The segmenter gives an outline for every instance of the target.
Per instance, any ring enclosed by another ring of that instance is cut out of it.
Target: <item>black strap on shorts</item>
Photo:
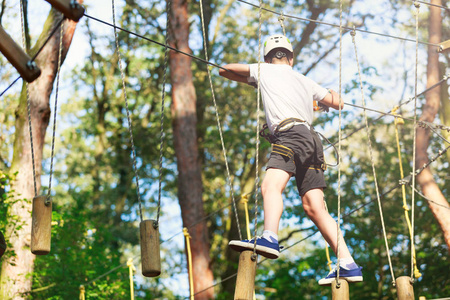
[[[319,165],[310,165],[307,167],[308,169],[321,170],[326,171],[327,167],[327,165],[325,162]]]
[[[276,144],[272,144],[272,152],[275,153],[280,154],[280,155],[288,157],[289,159],[293,159],[294,158],[294,154],[293,150],[292,150],[288,147],[282,145]]]

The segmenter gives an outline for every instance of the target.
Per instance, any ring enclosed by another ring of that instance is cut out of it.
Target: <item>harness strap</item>
[[[294,157],[294,152],[288,147],[278,144],[272,144],[272,152],[275,153],[276,153],[289,158],[289,159],[293,159]],[[321,170],[326,171],[327,167],[326,163],[325,162],[321,164],[316,164],[314,165],[312,164],[307,167],[304,167],[304,168],[317,170]]]
[[[270,134],[270,132],[267,132],[268,128],[268,124],[264,124],[262,130],[259,131],[260,136],[264,138],[269,141],[272,145],[272,152],[276,153],[289,158],[290,159],[294,159],[294,151],[287,147],[276,143],[277,141],[276,135]],[[287,118],[280,122],[275,131],[275,133],[280,132],[286,131],[299,123],[305,123],[309,125],[306,121],[296,118]],[[310,169],[327,171],[327,165],[324,157],[324,161],[322,164],[318,164],[310,165],[304,168]],[[313,129],[315,132],[323,138],[334,147],[334,145],[330,143],[328,139],[318,132]]]
[[[265,123],[259,133],[260,136],[264,138],[272,144],[276,143],[276,137],[269,132],[267,132],[268,130],[268,125],[266,124]]]
[[[307,123],[306,121],[301,119],[295,118],[289,118],[285,119],[279,123],[276,129],[276,132],[281,132],[286,131],[293,127],[295,125],[299,123]]]
[[[309,169],[320,170],[326,171],[327,167],[326,163],[323,163],[319,165],[311,165],[307,168]]]
[[[278,144],[272,144],[272,152],[275,153],[288,157],[289,159],[293,159],[294,155],[294,152],[289,148],[285,146]]]

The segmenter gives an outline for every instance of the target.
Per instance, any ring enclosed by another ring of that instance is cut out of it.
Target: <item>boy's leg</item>
[[[268,230],[278,235],[278,229],[280,220],[283,210],[283,204],[282,193],[286,186],[292,174],[280,169],[271,168],[267,170],[261,186],[261,190],[263,198],[264,214],[264,230]]]
[[[322,235],[336,254],[337,250],[337,224],[335,221],[327,211],[324,202],[322,189],[312,189],[305,193],[302,198],[303,206],[307,214],[314,223],[315,223]],[[340,270],[340,277],[345,279],[349,282],[359,282],[363,281],[361,269],[354,261],[344,240],[342,233],[340,231],[339,242],[339,257],[341,269]],[[327,276],[319,281],[319,285],[328,285],[335,280],[337,275],[336,270],[332,270]]]
[[[264,257],[273,259],[278,258],[280,251],[277,236],[278,228],[283,208],[282,192],[290,178],[291,174],[280,169],[270,168],[268,170],[261,186],[264,202],[264,210],[265,230],[262,238],[257,238],[256,243],[256,252]],[[255,246],[255,240],[245,240],[241,241],[237,240],[233,240],[229,242],[229,246],[233,249],[237,251],[252,250]],[[269,238],[265,238],[267,234]]]
[[[313,221],[318,228],[322,235],[328,243],[336,255],[337,249],[337,224],[336,222],[327,211],[325,207],[323,189],[312,189],[305,193],[302,198],[302,201],[304,209],[309,218]],[[352,257],[345,242],[342,233],[340,233],[339,242],[340,240],[339,251],[339,255],[338,259],[343,259]]]

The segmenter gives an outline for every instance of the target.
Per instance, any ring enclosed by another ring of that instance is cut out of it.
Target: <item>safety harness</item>
[[[268,125],[264,124],[259,134],[262,137],[269,141],[272,145],[272,152],[276,153],[289,158],[290,159],[294,159],[294,151],[288,147],[284,146],[285,145],[278,144],[279,140],[277,136],[278,133],[286,131],[292,128],[293,126],[305,123],[311,127],[316,133],[324,138],[328,143],[329,141],[323,135],[315,131],[313,127],[305,121],[297,118],[287,118],[280,122],[276,128],[273,135],[268,130]],[[324,163],[317,165],[309,165],[307,169],[321,170],[325,171],[327,169],[327,165],[324,158]]]

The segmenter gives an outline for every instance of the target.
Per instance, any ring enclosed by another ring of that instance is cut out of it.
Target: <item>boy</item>
[[[279,223],[283,209],[282,193],[291,176],[295,176],[298,189],[304,209],[309,218],[313,221],[335,253],[337,252],[337,224],[324,207],[323,190],[326,186],[323,172],[326,166],[323,157],[323,148],[320,140],[311,125],[313,118],[313,101],[317,101],[319,105],[336,109],[343,108],[343,101],[339,102],[339,95],[334,91],[325,89],[310,79],[293,70],[293,49],[289,40],[284,35],[273,35],[268,38],[264,45],[264,56],[265,64],[260,64],[260,80],[262,97],[270,139],[273,147],[269,160],[265,177],[261,185],[261,189],[264,205],[264,231],[262,237],[258,237],[256,243],[256,252],[265,257],[274,259],[279,257],[278,231]],[[254,86],[258,84],[258,64],[229,64],[223,67],[227,70],[220,69],[219,74],[228,79],[249,84]],[[341,243],[339,247],[340,277],[350,282],[358,282],[363,280],[361,269],[354,261],[341,235],[339,239]],[[241,241],[235,240],[230,241],[229,246],[236,251],[253,250],[254,246],[254,239]],[[327,277],[320,280],[319,285],[329,285],[336,278],[336,270],[332,270]]]

